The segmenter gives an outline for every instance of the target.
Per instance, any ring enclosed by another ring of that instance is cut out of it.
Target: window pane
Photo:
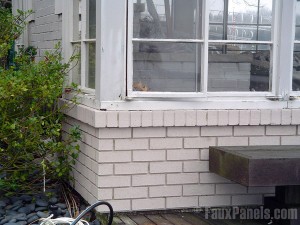
[[[271,25],[272,23],[272,13],[273,1],[271,0],[260,0],[259,5],[259,24],[266,24]]]
[[[296,3],[296,25],[299,25],[300,27],[300,2],[297,0]]]
[[[173,39],[186,38],[188,39],[201,38],[202,22],[202,15],[200,15],[202,11],[202,0],[191,0],[187,1],[177,0],[135,0],[133,4],[134,9],[133,22],[133,38],[146,38]]]
[[[210,20],[209,39],[214,40],[218,39],[221,40],[248,40],[269,41],[271,40],[272,8],[272,0],[227,0],[229,1],[221,0],[217,0],[215,1],[210,1]],[[219,29],[225,28],[223,35],[222,36]],[[217,30],[216,28],[220,28]]]
[[[271,41],[271,27],[269,26],[259,26],[258,29],[258,40],[261,41]]]
[[[233,24],[266,24],[270,25],[272,22],[272,0],[229,0],[228,11],[228,23]]]
[[[196,53],[201,51],[200,44],[190,43],[152,43],[146,42],[144,43],[134,43],[133,48],[134,49],[133,56],[133,91],[140,91],[163,92],[195,92],[200,86],[199,78],[201,69],[199,68],[201,60]]]
[[[90,39],[95,39],[96,37],[96,0],[89,0],[88,3],[88,12],[87,17],[88,15],[87,33],[87,38]]]
[[[296,27],[295,36],[295,40],[300,40],[300,3],[298,0],[296,3]]]
[[[228,40],[252,40],[257,41],[255,40],[262,41],[271,41],[271,27],[269,26],[250,26],[238,25],[240,26],[233,25],[229,25],[228,27],[227,36]]]
[[[87,60],[88,66],[87,71],[87,75],[86,79],[87,83],[86,85],[88,88],[95,89],[95,66],[96,54],[95,53],[96,49],[96,43],[89,43],[88,45],[87,43],[88,49],[88,56]]]
[[[300,26],[298,27],[296,27],[295,32],[295,40],[299,41],[300,39]]]
[[[300,91],[300,44],[295,44],[294,47],[294,52],[293,69],[293,79],[292,90],[295,91]]]
[[[81,48],[80,44],[75,44],[74,46],[73,44],[74,53],[77,54],[78,54],[78,59],[75,60],[72,64],[72,82],[76,84],[81,84]]]
[[[209,49],[209,57],[208,80],[208,91],[212,92],[225,91],[230,91],[234,92],[237,91],[241,92],[254,91],[270,91],[270,47],[267,45],[259,45],[246,44],[234,45],[230,44],[226,45],[210,44]],[[269,49],[267,50],[258,50],[260,49]]]
[[[82,2],[79,0],[75,0],[74,3],[73,20],[73,41],[77,41],[81,39],[81,8]]]
[[[209,7],[209,22],[212,23],[223,23],[224,11],[224,0],[216,0],[212,1],[208,1]]]
[[[255,24],[257,23],[258,7],[258,0],[229,0],[228,11],[228,23],[232,24],[242,23]]]
[[[255,26],[250,26],[238,25],[240,26],[233,25],[229,25],[227,31],[227,39],[230,40],[256,40],[257,38],[257,27]]]
[[[212,40],[223,40],[223,25],[210,25],[209,28],[209,39]]]

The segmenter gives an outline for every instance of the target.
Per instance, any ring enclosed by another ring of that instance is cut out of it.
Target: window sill
[[[95,93],[87,92],[84,91],[76,96],[79,104],[99,110],[108,110],[133,111],[138,110],[142,111],[153,110],[235,110],[243,110],[247,109],[251,110],[256,109],[277,109],[296,108],[300,108],[300,99],[295,96],[293,100],[287,101],[282,100],[279,98],[273,98],[269,95],[265,94],[262,96],[258,95],[254,96],[245,95],[241,96],[209,96],[198,98],[185,96],[184,98],[168,97],[163,98],[161,97],[142,97],[126,98],[125,100],[109,101],[100,101],[95,98]],[[63,99],[70,100],[76,95],[72,93],[63,95]]]

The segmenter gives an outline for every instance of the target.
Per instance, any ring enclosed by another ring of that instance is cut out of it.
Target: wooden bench
[[[209,152],[209,170],[219,175],[237,183],[247,186],[275,186],[275,198],[271,198],[265,199],[265,204],[267,203],[269,207],[277,207],[287,208],[294,207],[298,208],[298,215],[300,211],[300,146],[248,146],[246,147],[210,147]],[[285,224],[300,224],[300,215],[297,221],[291,221]]]
[[[300,146],[253,146],[249,147],[210,147],[209,158],[209,167],[210,171],[231,180],[246,186],[273,186],[300,185]]]

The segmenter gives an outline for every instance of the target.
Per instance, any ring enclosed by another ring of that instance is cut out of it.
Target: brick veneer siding
[[[75,188],[90,204],[98,199],[109,200],[116,211],[173,209],[178,208],[191,208],[240,205],[256,205],[263,204],[263,195],[274,195],[274,187],[254,187],[248,188],[232,182],[209,172],[209,161],[208,146],[215,146],[285,145],[300,145],[299,128],[300,110],[229,110],[145,111],[99,111],[83,106],[77,106],[67,113],[69,116],[63,125],[66,132],[71,125],[78,124],[82,130],[81,153],[74,169],[75,181]]]

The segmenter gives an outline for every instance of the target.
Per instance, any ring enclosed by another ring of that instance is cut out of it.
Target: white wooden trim
[[[157,99],[149,99],[142,98],[138,99],[134,99],[125,101],[101,101],[101,109],[110,110],[122,110],[126,111],[135,110],[146,110],[144,111],[151,110],[193,110],[204,109],[208,110],[229,109],[233,109],[237,110],[241,109],[280,109],[287,108],[288,105],[286,101],[276,101],[266,100],[265,98],[245,99],[236,100],[228,99],[212,98],[201,101],[201,100],[193,98],[193,99],[186,98],[182,100],[177,99],[172,101],[167,101],[164,99],[160,99],[158,102]]]
[[[204,27],[203,33],[204,37],[204,42],[202,55],[203,60],[202,62],[203,68],[202,75],[202,79],[201,83],[203,83],[202,90],[205,96],[207,94],[208,86],[208,54],[209,46],[208,42],[209,38],[209,5],[206,0],[205,2],[204,0],[204,7],[202,8],[205,10],[201,13],[205,16],[203,16],[204,23],[203,21]]]
[[[164,42],[169,43],[203,43],[204,41],[205,40],[197,39],[155,39],[139,38],[132,38],[132,41],[135,42],[159,42],[166,43]]]
[[[126,22],[127,16],[126,1],[122,0],[107,0],[105,1],[101,1],[101,41],[100,45],[101,49],[101,58],[100,87],[100,100],[109,100],[116,101],[125,98],[125,91],[126,63],[126,43],[127,37]]]
[[[278,88],[278,79],[277,81],[278,73],[277,66],[278,64],[279,48],[278,44],[279,40],[278,36],[280,27],[280,23],[281,13],[280,11],[281,5],[280,1],[273,0],[272,5],[272,11],[273,9],[272,16],[272,28],[271,39],[274,44],[271,46],[270,53],[270,78],[271,90],[274,96],[279,96],[277,92]]]
[[[126,99],[137,98],[179,98],[177,99],[186,98],[199,98],[216,97],[221,97],[219,98],[227,97],[234,97],[237,101],[239,97],[254,97],[252,98],[261,97],[273,97],[274,95],[270,92],[206,92],[208,93],[201,92],[195,93],[197,92],[145,92],[135,91]]]
[[[100,93],[101,83],[100,85],[101,79],[100,80],[101,73],[101,33],[101,20],[102,22],[101,15],[102,1],[96,1],[96,62],[95,81],[95,96],[98,101],[100,98]]]
[[[96,42],[96,39],[82,39],[82,41],[88,43],[92,43]]]
[[[128,35],[127,42],[127,95],[128,97],[132,96],[133,92],[133,44],[131,40],[133,40],[133,25],[132,27],[133,21],[133,0],[129,0],[127,1],[128,3],[127,7],[128,9],[128,16],[127,21],[128,19],[127,32],[128,32],[127,37]]]
[[[86,88],[86,75],[88,70],[87,65],[87,50],[86,43],[83,42],[83,40],[86,36],[86,21],[87,13],[86,15],[87,9],[86,2],[89,0],[81,0],[81,6],[80,4],[81,12],[81,86]]]
[[[279,37],[278,47],[279,53],[277,59],[277,76],[276,78],[278,83],[277,88],[277,95],[282,96],[285,100],[289,99],[290,92],[292,89],[293,53],[294,46],[295,22],[295,5],[296,1],[289,1],[290,4],[287,4],[287,2],[282,0],[278,1],[278,7],[280,7],[281,11],[280,29],[278,31],[278,39]]]
[[[240,40],[209,40],[209,43],[225,44],[271,44],[274,42],[270,41],[256,41]]]

